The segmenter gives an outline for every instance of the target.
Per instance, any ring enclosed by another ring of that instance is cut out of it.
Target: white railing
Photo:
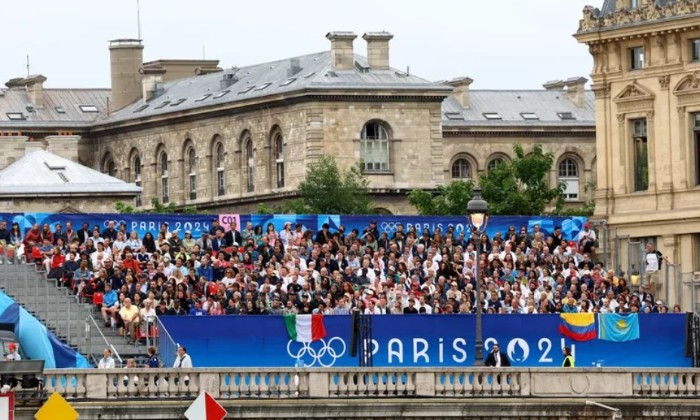
[[[220,368],[186,369],[137,369],[84,370],[45,370],[44,388],[49,393],[58,392],[68,399],[118,399],[126,397],[149,398],[194,398],[203,389],[217,398],[226,399],[344,398],[361,397],[377,398],[390,397],[571,397],[594,396],[603,397],[688,398],[700,398],[700,369],[630,369],[608,368],[558,369],[420,368],[406,368],[288,369],[242,369]]]

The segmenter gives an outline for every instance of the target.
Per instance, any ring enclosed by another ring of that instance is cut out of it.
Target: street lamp
[[[481,196],[481,189],[477,187],[473,191],[473,198],[468,202],[466,211],[467,211],[468,224],[476,231],[478,239],[476,246],[476,266],[475,281],[477,285],[477,292],[476,307],[477,305],[476,320],[475,361],[474,366],[484,366],[483,351],[482,322],[482,314],[483,308],[480,301],[482,289],[481,283],[479,277],[479,272],[481,235],[484,233],[488,222],[489,212],[488,204]]]

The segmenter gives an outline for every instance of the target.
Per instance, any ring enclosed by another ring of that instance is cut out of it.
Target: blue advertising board
[[[85,221],[91,226],[98,226],[102,229],[106,228],[109,221],[114,221],[118,224],[125,223],[129,232],[136,230],[141,238],[147,232],[157,233],[162,223],[167,222],[170,230],[191,231],[195,238],[200,237],[202,232],[211,229],[213,220],[218,220],[227,230],[235,220],[239,230],[244,228],[246,223],[250,221],[253,225],[261,225],[265,231],[268,224],[272,223],[279,232],[286,222],[301,223],[304,230],[320,231],[323,224],[328,223],[331,232],[335,232],[341,224],[346,228],[346,232],[356,228],[360,233],[373,221],[377,221],[377,227],[380,232],[387,232],[390,237],[401,223],[407,229],[414,226],[419,232],[427,228],[432,234],[438,226],[444,231],[451,225],[458,234],[466,229],[466,216],[429,216],[359,215],[293,215],[289,214],[275,215],[241,214],[115,214],[103,213],[81,214],[46,213],[0,213],[0,219],[10,222],[18,222],[25,231],[31,228],[33,224],[48,224],[53,227],[58,223],[72,222],[75,229],[80,229]],[[561,227],[565,239],[569,240],[575,238],[582,229],[587,217],[523,216],[491,216],[486,232],[492,237],[497,231],[505,234],[510,226],[514,226],[518,233],[521,226],[527,226],[530,232],[535,224],[539,225],[545,234],[553,233],[555,227]]]
[[[282,316],[216,316],[212,317],[161,317],[162,323],[176,342],[187,347],[196,367],[291,367],[301,364],[310,367],[358,367],[358,359],[350,357],[351,318],[347,316],[327,316],[323,318],[328,335],[322,340],[306,344],[290,341]],[[547,367],[560,366],[563,359],[561,348],[569,345],[576,360],[576,365],[584,367],[598,364],[609,367],[690,367],[692,362],[684,353],[686,319],[684,314],[652,314],[640,316],[640,339],[626,342],[613,342],[596,339],[584,342],[573,341],[558,333],[559,315],[483,315],[485,356],[496,341],[515,366],[532,367]],[[373,354],[374,367],[402,366],[407,367],[443,367],[474,365],[475,315],[404,315],[400,316],[376,316],[372,318]]]

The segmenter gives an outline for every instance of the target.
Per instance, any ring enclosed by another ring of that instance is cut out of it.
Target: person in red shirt
[[[34,247],[40,247],[43,242],[42,234],[38,224],[34,224],[32,228],[28,231],[24,238],[25,252],[28,262],[31,258]]]
[[[131,269],[136,275],[140,274],[142,270],[141,269],[138,261],[133,258],[133,254],[130,252],[125,253],[125,258],[122,262],[122,267],[124,271]]]

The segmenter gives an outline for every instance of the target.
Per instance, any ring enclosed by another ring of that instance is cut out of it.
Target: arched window
[[[276,182],[277,188],[283,188],[285,185],[285,176],[284,153],[284,144],[282,135],[280,133],[276,133],[274,137],[273,146],[273,150],[275,162]]]
[[[168,155],[164,150],[159,156],[160,173],[161,181],[161,201],[164,205],[169,202],[169,185],[168,162]]]
[[[244,151],[246,175],[246,192],[253,192],[255,189],[255,159],[252,138],[248,137],[244,141]]]
[[[215,147],[215,167],[216,175],[217,195],[221,196],[225,195],[226,186],[225,183],[225,171],[224,167],[225,163],[225,155],[223,143],[218,142]]]
[[[377,121],[366,123],[362,130],[361,137],[361,157],[363,165],[363,170],[367,172],[381,172],[390,170],[389,139],[388,131],[384,124]]]
[[[464,158],[460,158],[455,160],[451,168],[452,179],[469,179],[472,177],[471,170],[471,166],[468,160]]]
[[[189,182],[189,200],[196,200],[197,196],[197,192],[196,159],[196,153],[193,147],[190,147],[187,152],[187,159],[186,163]]]
[[[137,187],[142,187],[141,170],[141,160],[138,155],[134,157],[132,164],[132,170],[133,178],[134,182]],[[142,206],[142,197],[140,193],[135,197],[135,206],[138,207]]]
[[[571,158],[566,158],[559,163],[558,171],[559,177],[559,182],[565,184],[564,195],[566,200],[574,201],[579,200],[580,193],[579,191],[580,183],[578,162]]]
[[[494,169],[505,162],[505,160],[503,158],[497,157],[490,160],[487,166],[488,171],[490,171]]]
[[[109,152],[104,156],[102,166],[102,171],[103,173],[113,177],[116,177],[117,174],[116,167],[115,163],[111,154]]]

